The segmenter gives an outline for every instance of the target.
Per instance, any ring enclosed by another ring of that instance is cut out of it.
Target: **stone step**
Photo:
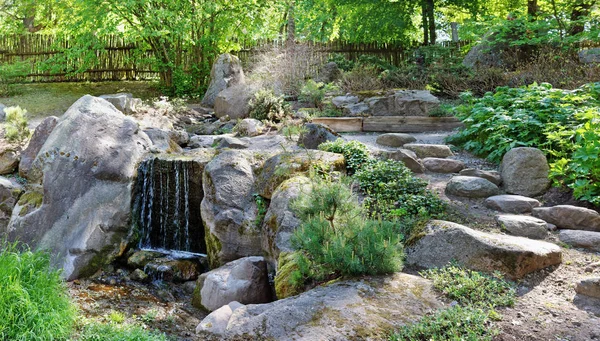
[[[556,205],[558,206],[539,208],[534,208],[532,212],[533,216],[537,217],[562,229],[567,229],[589,231],[600,232],[600,214],[593,210],[575,206],[567,205]]]
[[[517,195],[498,195],[487,198],[484,203],[485,206],[490,209],[505,213],[511,213],[516,214],[529,213],[536,207],[541,206],[540,202],[535,199]]]
[[[465,164],[461,161],[457,160],[441,158],[423,158],[422,162],[425,168],[430,171],[436,173],[457,173],[465,168]]]
[[[600,252],[600,232],[596,232],[573,230],[561,230],[559,236],[560,241],[576,248],[583,248],[592,251],[596,252]]]
[[[497,186],[485,179],[477,177],[459,176],[454,176],[448,183],[445,190],[446,195],[451,195],[460,197],[475,198],[485,198],[498,194],[499,190]]]
[[[427,144],[421,144],[412,143],[408,144],[404,144],[403,148],[410,150],[416,153],[419,158],[435,157],[436,158],[445,158],[454,155],[449,146],[445,145]]]
[[[548,225],[544,220],[529,216],[504,214],[495,216],[495,219],[499,227],[507,231],[512,235],[534,239],[544,239],[548,234]]]

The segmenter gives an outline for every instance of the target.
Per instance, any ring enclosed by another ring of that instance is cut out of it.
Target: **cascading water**
[[[200,214],[200,205],[203,195],[201,180],[203,167],[194,161],[187,160],[152,158],[141,163],[138,170],[138,180],[133,211],[140,236],[139,248],[144,249],[171,251],[182,251],[202,254],[206,253],[206,247],[204,239],[204,230]]]

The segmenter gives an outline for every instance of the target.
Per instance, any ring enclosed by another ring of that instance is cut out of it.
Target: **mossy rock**
[[[219,258],[219,254],[222,248],[222,244],[216,236],[211,233],[209,229],[205,227],[205,239],[207,250],[207,254],[208,262],[210,269],[218,268],[221,264]]]
[[[275,289],[277,298],[282,299],[300,294],[304,291],[304,285],[296,285],[292,283],[292,274],[299,269],[297,262],[298,253],[294,253],[282,252],[279,257],[278,262],[278,267],[274,281],[275,283]]]
[[[25,193],[20,197],[18,203],[17,201],[17,205],[20,209],[19,212],[19,216],[22,217],[36,210],[43,205],[43,194],[39,192],[35,191],[30,191]]]

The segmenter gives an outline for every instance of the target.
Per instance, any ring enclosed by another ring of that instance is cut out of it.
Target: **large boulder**
[[[393,147],[401,147],[406,144],[416,142],[416,138],[410,134],[398,133],[388,133],[377,136],[376,143],[384,146]]]
[[[456,261],[470,269],[487,272],[499,271],[513,279],[519,279],[531,272],[550,266],[560,264],[562,259],[561,248],[554,244],[518,237],[486,233],[474,230],[465,226],[450,222],[432,220],[425,227],[424,236],[407,249],[406,264],[424,268],[437,268],[446,266],[450,261]]]
[[[203,176],[203,184],[204,197],[201,204],[201,215],[204,223],[208,257],[211,268],[217,267],[231,261],[242,257],[262,254],[260,235],[260,225],[256,224],[258,210],[254,196],[254,189],[255,177],[250,159],[252,157],[249,153],[239,150],[224,150],[206,165]]]
[[[441,158],[425,158],[421,161],[426,169],[432,172],[439,173],[457,173],[465,168],[465,164],[461,161],[457,160]]]
[[[336,62],[329,62],[324,65],[321,68],[318,75],[315,80],[318,82],[326,83],[330,83],[336,81],[342,77],[342,73],[338,66]]]
[[[219,93],[226,89],[226,88],[245,83],[245,78],[241,63],[238,57],[228,54],[221,54],[211,68],[211,81],[202,101],[202,106],[214,107],[216,98]]]
[[[575,206],[567,205],[559,205],[552,207],[543,207],[534,208],[532,212],[534,216],[558,227],[558,228],[567,229],[590,231],[600,232],[600,214],[593,210]]]
[[[308,123],[304,125],[304,129],[299,138],[298,144],[308,149],[317,149],[320,144],[325,142],[337,140],[341,136],[335,132],[325,125],[316,123]]]
[[[296,229],[300,226],[301,222],[291,208],[291,203],[296,199],[302,195],[307,195],[311,188],[310,180],[303,176],[297,176],[282,183],[274,192],[268,209],[264,219],[262,231],[262,245],[265,257],[273,269],[277,269],[278,265],[277,263],[281,252],[289,252],[293,251],[290,240]]]
[[[173,139],[173,135],[169,131],[161,129],[155,128],[148,128],[143,130],[147,135],[150,139],[152,143],[152,147],[151,151],[157,153],[180,153],[183,151],[179,144]]]
[[[575,230],[560,230],[559,237],[560,241],[573,247],[577,248],[581,248],[589,250],[593,252],[600,252],[600,232],[583,231]]]
[[[600,48],[588,48],[590,49],[586,49],[579,51],[578,56],[581,63],[588,64],[596,64],[600,63]]]
[[[298,151],[282,153],[272,157],[265,162],[262,171],[257,177],[256,186],[258,194],[265,198],[270,199],[276,188],[284,181],[300,173],[307,173],[313,166],[317,166],[321,169],[341,172],[345,170],[345,160],[343,155],[334,153],[314,150],[308,150],[304,151]]]
[[[413,151],[420,158],[432,157],[441,158],[445,158],[453,155],[453,154],[449,146],[445,145],[425,144],[418,144],[410,143],[404,145],[403,148]]]
[[[512,195],[498,195],[487,198],[484,202],[484,205],[488,208],[494,210],[506,213],[520,214],[525,213],[530,213],[535,207],[539,207],[541,205],[539,201],[535,199],[522,196]]]
[[[239,308],[245,306],[238,302],[234,301],[212,312],[207,316],[203,319],[196,329],[196,333],[210,333],[219,335],[226,332],[228,323],[231,316],[235,310]]]
[[[420,174],[425,173],[425,168],[421,161],[418,158],[415,152],[407,149],[399,149],[395,151],[387,152],[383,153],[383,156],[387,159],[399,161],[403,162],[406,167],[410,169],[413,173]]]
[[[17,169],[20,161],[20,156],[19,147],[14,145],[8,144],[3,141],[0,144],[0,175],[5,175],[14,173]]]
[[[460,197],[475,198],[483,198],[497,195],[499,191],[498,187],[489,181],[485,179],[477,177],[461,176],[454,176],[447,184],[445,191],[446,195],[452,195]]]
[[[234,301],[244,304],[253,304],[266,303],[272,301],[272,293],[268,278],[267,264],[263,257],[245,257],[226,264],[219,268],[203,274],[198,279],[193,299],[193,304],[209,311],[214,311]]]
[[[439,300],[431,282],[423,278],[402,273],[398,273],[383,277],[368,277],[358,280],[349,280],[315,288],[298,296],[292,297],[266,304],[248,305],[235,309],[228,320],[226,329],[217,334],[207,334],[218,339],[256,338],[264,340],[295,341],[329,340],[333,341],[352,340],[372,340],[387,339],[390,331],[415,322],[424,316],[443,307],[443,303]]]
[[[137,122],[126,116],[105,100],[87,95],[76,101],[61,118],[36,157],[29,172],[32,183],[39,183],[38,187],[23,194],[13,212],[9,226],[9,239],[24,241],[34,248],[49,250],[53,264],[63,269],[63,274],[68,280],[93,274],[103,265],[109,263],[124,252],[131,225],[131,213],[132,191],[138,163],[152,144],[147,135],[140,130]]]
[[[512,149],[504,155],[500,168],[500,171],[506,193],[532,197],[543,194],[550,186],[549,173],[549,166],[546,158],[542,151],[536,148],[524,147],[521,147]]]
[[[220,118],[226,116],[233,120],[242,119],[249,117],[250,111],[249,103],[259,89],[251,85],[247,84],[237,84],[239,85],[230,86],[217,94],[214,104],[215,115]]]
[[[23,191],[23,187],[18,183],[16,181],[12,181],[4,177],[0,177],[0,234],[4,234],[9,223],[13,209],[17,203]]]
[[[546,222],[531,216],[511,215],[497,215],[495,218],[499,226],[513,235],[534,239],[544,239],[548,233],[548,227]]]
[[[235,129],[239,135],[244,136],[252,137],[260,135],[266,130],[265,125],[260,121],[256,119],[247,118],[242,120],[236,125]]]
[[[431,94],[429,90],[397,90],[384,93],[380,96],[366,98],[364,101],[369,107],[369,112],[374,116],[428,116],[429,113],[438,109],[440,105],[439,99]]]
[[[21,154],[21,159],[19,165],[19,174],[21,177],[28,178],[29,169],[30,169],[35,158],[50,135],[58,123],[58,118],[54,116],[50,116],[43,120],[36,128],[26,148]]]

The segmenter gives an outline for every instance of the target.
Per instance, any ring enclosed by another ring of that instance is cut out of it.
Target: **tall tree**
[[[583,22],[584,18],[589,17],[590,14],[593,7],[597,1],[595,0],[575,0],[572,7],[571,12],[571,19],[572,24],[568,31],[569,35],[575,35],[584,32],[585,27]]]

